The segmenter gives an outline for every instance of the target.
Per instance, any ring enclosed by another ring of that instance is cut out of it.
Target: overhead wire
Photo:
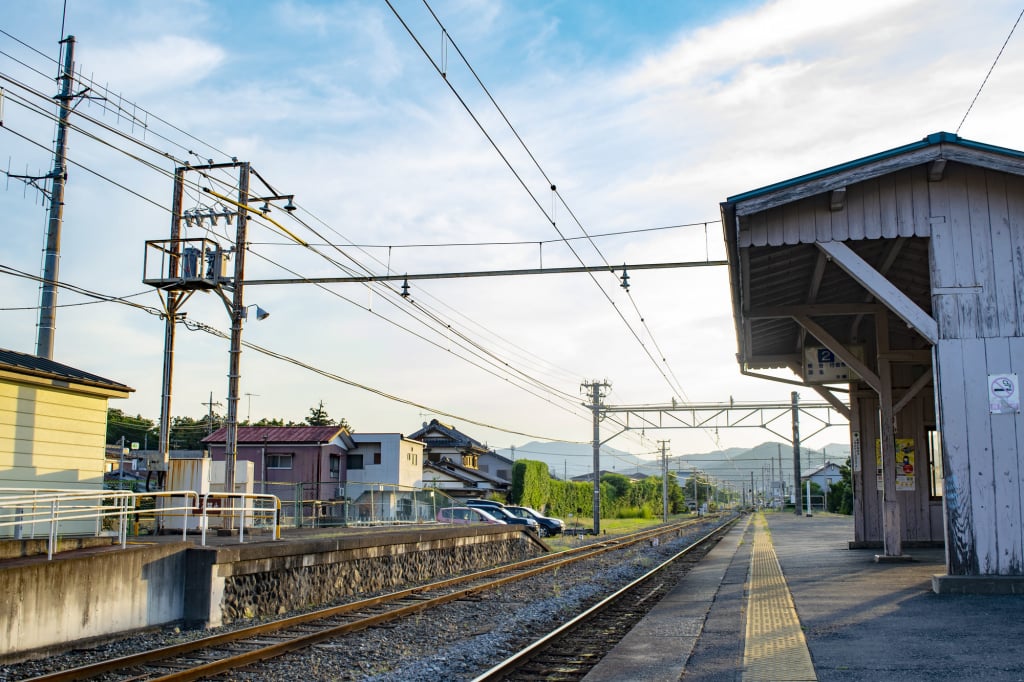
[[[585,261],[566,239],[564,234],[553,217],[542,205],[521,175],[514,167],[508,157],[503,151],[447,75],[445,70],[440,67],[406,21],[394,6],[390,0],[384,0],[392,12],[438,74],[442,76],[446,85],[536,206],[545,216],[581,265],[586,265]],[[568,205],[557,191],[556,186],[541,166],[485,86],[444,25],[427,2],[423,0],[424,4],[453,47],[460,58],[507,124],[542,176],[548,183],[551,189],[568,210]],[[661,367],[639,335],[593,273],[587,273],[617,314],[672,390],[676,392],[681,392]],[[573,219],[583,232],[587,234],[574,214]],[[615,271],[609,266],[610,273]]]
[[[86,119],[95,124],[100,125],[109,130],[119,135],[124,138],[134,142],[138,144],[141,144],[152,152],[159,153],[163,156],[168,157],[173,159],[173,157],[165,152],[156,148],[151,145],[147,143],[142,142],[133,136],[127,134],[120,130],[107,125],[93,118],[81,113],[82,112],[76,112],[81,116]],[[8,77],[8,81],[13,83],[19,86],[24,88],[41,99],[46,99],[46,96],[42,93],[38,91],[33,89],[28,86]],[[448,331],[452,331],[453,327],[449,324],[443,323],[435,314],[431,316],[434,317],[436,323],[440,324],[444,324],[444,326]],[[54,120],[57,118],[55,116],[44,110],[38,112]],[[90,135],[92,137],[97,140],[106,144],[120,150],[120,148],[110,144],[96,136]],[[168,175],[171,173],[167,170],[156,167],[151,164],[148,165],[155,168],[161,172]],[[484,327],[480,327],[490,333],[496,338],[502,338],[494,333]],[[149,163],[134,155],[128,155],[133,158],[144,163]],[[177,163],[181,164],[186,162],[179,159],[174,159]],[[115,182],[114,184],[116,184],[123,189],[128,189],[121,185]],[[90,134],[79,128],[80,131],[88,135]],[[458,312],[453,309],[448,308],[454,312]],[[150,200],[146,199],[152,203],[157,203]],[[420,307],[427,307],[420,304]],[[195,153],[190,151],[190,155]],[[36,71],[41,74],[42,76],[42,72]],[[165,206],[163,210],[167,210]],[[211,148],[213,148],[211,144]],[[309,227],[307,224],[307,228]],[[109,178],[106,179],[110,180]]]
[[[130,135],[119,129],[108,125],[100,121],[81,112],[76,111],[76,115],[80,116],[84,119],[109,131],[133,143],[141,145],[149,151],[157,154],[166,159],[172,160],[180,165],[188,164],[187,162],[176,158],[172,155],[155,147],[150,144],[140,140],[133,135]],[[169,171],[147,161],[136,155],[128,153],[127,151],[97,136],[90,133],[79,126],[75,127],[80,132],[101,143],[111,147],[126,154],[135,160],[142,163],[155,170],[168,176],[172,174]],[[79,164],[74,164],[80,166],[92,173],[123,190],[127,191],[161,208],[162,210],[167,211],[168,209],[160,203],[148,198],[101,174]],[[451,330],[451,326],[443,321],[435,314],[426,309],[426,307],[421,304],[417,306],[436,324],[443,325],[447,330]],[[34,89],[9,77],[4,78],[14,84],[25,89],[38,97],[48,99],[45,95]],[[568,393],[542,383],[539,384],[546,390],[553,390],[556,395],[560,395],[564,397],[569,397]],[[168,138],[155,134],[155,136],[160,137],[185,150],[184,146],[172,141]],[[198,139],[191,135],[189,137],[211,148],[216,150],[216,148],[209,144]],[[52,120],[55,120],[55,116],[49,112],[45,111],[38,111]],[[172,125],[168,124],[174,129],[180,132],[185,132],[180,129]],[[166,123],[164,120],[157,117],[153,117],[157,120]],[[22,135],[14,133],[25,139],[30,139]],[[189,150],[190,155],[196,153]],[[397,293],[392,288],[391,293]],[[566,237],[562,234],[563,242]],[[22,106],[29,106],[27,102]],[[108,94],[110,89],[105,89]],[[38,144],[31,140],[28,141]],[[42,75],[42,72],[36,71]],[[45,146],[39,145],[45,149]],[[578,238],[569,238],[573,240]],[[360,264],[360,267],[366,268]],[[336,266],[340,265],[335,262]],[[0,77],[4,77],[1,73]],[[219,153],[224,154],[218,150]],[[479,344],[475,344],[479,347]],[[230,182],[233,183],[232,179]]]
[[[1005,40],[998,52],[993,62],[968,107],[964,115],[956,129],[955,134],[959,134],[960,130],[974,106],[1005,49],[1021,20],[1024,15],[1024,9],[1022,9]]]
[[[171,172],[147,161],[120,148],[79,127],[75,125],[75,128],[92,139],[118,150],[126,154],[131,158],[142,163],[166,176],[174,176]],[[167,207],[142,195],[99,173],[88,168],[85,169],[95,174],[118,187],[131,193],[157,206],[165,211],[170,211]],[[291,238],[296,242],[304,246],[309,246],[301,239],[291,233],[279,223],[268,217],[262,216],[263,218],[275,224],[276,227],[284,231]],[[544,384],[529,376],[524,373],[519,372],[531,382],[543,387],[547,390],[550,390],[555,393],[559,393],[558,389]],[[193,183],[197,189],[205,189],[212,194],[223,200],[227,201],[237,206],[242,207],[242,205],[227,197],[214,193],[207,188],[201,187],[196,183]],[[437,324],[444,325],[448,332],[457,333],[450,325],[446,324],[434,315],[430,315]],[[465,340],[478,348],[483,352],[493,355],[479,344],[473,342],[464,335],[458,334]],[[222,183],[225,182],[216,178],[209,174],[201,171],[202,176],[210,181],[214,181]],[[53,116],[49,112],[35,108],[36,112],[49,118]],[[316,230],[307,225],[304,225],[320,238],[324,238]],[[233,187],[234,178],[226,182],[232,183],[229,187]],[[342,265],[329,258],[337,267]],[[358,306],[359,305],[349,299],[344,299]],[[45,146],[38,143],[34,143],[41,147],[45,149]],[[32,107],[26,103],[21,106]],[[561,392],[562,397],[566,396],[565,392]],[[503,364],[509,367],[509,363],[505,362]],[[227,235],[222,235],[227,238],[231,238]],[[74,163],[73,159],[68,162]],[[320,256],[325,256],[321,252]],[[406,328],[406,331],[411,331]],[[357,261],[352,261],[357,263]],[[20,135],[18,136],[25,137]]]
[[[447,411],[412,400],[363,384],[297,359],[251,342],[243,341],[243,346],[267,356],[302,368],[339,383],[377,395],[391,401],[427,410],[433,413],[504,433],[555,442],[580,443],[585,442],[555,438],[507,428]],[[165,313],[157,308],[136,303],[61,281],[58,286],[102,301],[122,304],[141,310],[158,317],[163,317]],[[230,339],[230,334],[199,321],[186,318],[179,323],[191,331],[201,331],[223,339]],[[0,272],[42,283],[43,278],[0,263]]]

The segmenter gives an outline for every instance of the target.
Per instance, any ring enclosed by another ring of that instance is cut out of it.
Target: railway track
[[[31,678],[35,682],[97,679],[110,680],[197,680],[219,675],[355,632],[412,615],[456,600],[465,599],[525,578],[668,535],[680,535],[696,522],[686,521],[598,542],[557,553],[374,597],[191,641]]]
[[[717,542],[737,519],[732,519],[619,590],[559,627],[477,677],[472,682],[555,680],[581,680],[619,640],[634,627]]]

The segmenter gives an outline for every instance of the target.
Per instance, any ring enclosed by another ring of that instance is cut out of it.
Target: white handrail
[[[263,515],[272,510],[274,534],[274,540],[280,540],[280,526],[279,519],[281,502],[277,496],[270,494],[232,493],[208,493],[202,497],[200,525],[201,529],[201,545],[206,546],[206,532],[209,525],[208,518],[210,508],[209,501],[212,499],[229,501],[231,503],[219,506],[218,515],[229,518],[230,528],[234,523],[236,512],[240,513],[239,534],[239,543],[244,543],[246,513],[259,514]],[[260,504],[261,501],[270,503],[270,505]],[[235,504],[236,500],[241,502],[241,505]]]
[[[59,525],[64,522],[95,519],[97,524],[97,534],[103,518],[116,518],[118,522],[118,540],[123,549],[127,544],[129,514],[150,514],[155,517],[183,513],[185,518],[182,528],[182,540],[186,539],[189,516],[199,507],[199,494],[191,490],[136,493],[122,490],[31,490],[7,488],[0,488],[0,511],[10,510],[14,518],[8,521],[0,519],[0,528],[14,527],[14,537],[20,539],[23,526],[30,524],[31,536],[35,537],[36,524],[47,524],[48,559],[52,559],[57,540]],[[167,498],[172,500],[172,505],[152,509],[138,510],[138,501],[142,498]],[[182,498],[183,504],[175,506],[173,498]]]

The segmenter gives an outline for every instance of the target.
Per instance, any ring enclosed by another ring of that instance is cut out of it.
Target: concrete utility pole
[[[593,416],[593,531],[596,536],[600,533],[600,434],[601,402],[604,396],[601,389],[610,388],[608,383],[595,380],[591,383],[583,383],[582,387],[590,392],[591,399],[590,406]]]
[[[165,324],[164,355],[162,382],[159,439],[160,465],[158,469],[166,473],[169,463],[171,406],[176,325],[179,317],[178,310],[185,299],[176,290],[170,289],[166,292],[164,316]],[[176,169],[172,201],[170,238],[172,255],[168,264],[168,278],[175,279],[180,275],[180,230],[185,168],[180,167]]]
[[[802,506],[800,481],[801,475],[800,452],[799,413],[799,395],[795,390],[791,394],[792,416],[794,479],[793,491],[795,506],[795,514],[799,516],[802,515]]]
[[[61,42],[65,44],[65,59],[60,77],[61,83],[60,93],[57,97],[59,108],[58,124],[53,169],[50,176],[52,181],[46,244],[44,252],[44,267],[37,334],[36,356],[52,360],[54,339],[57,288],[64,195],[66,176],[66,161],[68,122],[71,110],[75,37],[69,36]]]
[[[235,492],[235,468],[237,457],[237,410],[239,398],[240,360],[242,349],[242,326],[245,315],[245,308],[243,300],[244,258],[247,247],[247,229],[248,215],[244,209],[237,213],[234,264],[233,296],[230,308],[232,321],[229,361],[227,408],[225,456],[225,492],[230,494]],[[245,206],[249,200],[249,187],[250,163],[242,162],[239,167],[238,203]]]
[[[668,471],[666,450],[666,446],[671,441],[665,440],[660,440],[662,459],[662,473],[663,483],[662,487],[663,505],[663,522],[667,523],[669,511],[668,492]]]

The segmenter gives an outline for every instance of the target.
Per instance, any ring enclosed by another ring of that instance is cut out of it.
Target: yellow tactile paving
[[[791,596],[781,571],[764,516],[759,513],[755,519],[755,528],[747,590],[747,608],[746,635],[742,678],[743,682],[774,682],[813,681],[817,679],[807,646]]]

